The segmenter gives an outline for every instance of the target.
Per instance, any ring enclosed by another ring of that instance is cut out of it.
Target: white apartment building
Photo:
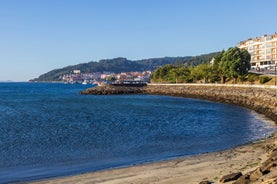
[[[251,57],[251,68],[259,70],[260,69],[270,69],[274,68],[277,63],[277,33],[270,35],[264,35],[260,37],[255,38],[251,38],[247,40],[243,41],[240,42],[237,47],[241,49],[245,49],[250,53]]]

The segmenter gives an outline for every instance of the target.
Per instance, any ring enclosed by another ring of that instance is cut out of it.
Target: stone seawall
[[[113,86],[109,85],[96,87],[85,90],[81,94],[107,95],[116,94],[144,94],[163,95],[183,97],[203,99],[212,101],[232,104],[241,106],[249,108],[254,110],[257,112],[265,115],[277,123],[277,88],[270,88],[253,86],[233,85],[185,85],[187,84],[177,85],[152,84],[144,87]]]
[[[259,113],[261,113],[265,115],[277,123],[277,88],[263,88],[244,86],[238,86],[218,85],[220,86],[212,85],[151,85],[147,86],[146,93],[150,94],[165,95],[193,98],[203,99],[212,101],[232,104],[241,106],[249,108],[254,110]]]

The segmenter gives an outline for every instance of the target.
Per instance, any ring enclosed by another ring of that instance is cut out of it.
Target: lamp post
[[[271,60],[271,64],[275,63],[274,64],[273,67],[274,65],[275,76],[274,74],[275,82],[275,87],[276,85],[276,77],[277,77],[276,73],[277,61],[274,61],[274,63],[272,57]]]
[[[241,75],[242,81],[242,85],[244,82],[244,77],[245,73],[244,72],[245,62],[243,60],[243,64],[241,73],[242,77]],[[248,68],[245,69],[248,71]]]
[[[276,74],[276,70],[277,64],[275,60],[275,87],[276,85],[276,76],[277,78]]]

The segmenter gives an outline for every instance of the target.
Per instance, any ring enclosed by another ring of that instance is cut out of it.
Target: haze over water
[[[178,157],[222,150],[263,138],[274,132],[275,126],[262,116],[250,110],[235,106],[193,99],[147,95],[84,96],[77,93],[89,86],[82,85],[74,85],[38,83],[0,83],[0,183],[67,175],[110,168],[168,159]]]

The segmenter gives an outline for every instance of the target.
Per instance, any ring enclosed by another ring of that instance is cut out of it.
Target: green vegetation
[[[257,74],[250,73],[249,75],[248,73],[247,80],[248,82],[253,83],[258,80],[259,80],[259,75]]]
[[[32,81],[60,81],[60,78],[62,75],[69,74],[74,70],[81,70],[82,73],[106,72],[112,72],[117,73],[124,72],[139,71],[137,72],[150,70],[151,71],[155,70],[157,67],[162,66],[168,64],[173,64],[177,66],[184,66],[182,65],[191,66],[195,66],[206,61],[209,58],[215,57],[214,56],[219,53],[212,53],[193,57],[192,56],[180,57],[173,57],[155,58],[147,59],[132,61],[125,58],[118,58],[101,60],[98,62],[91,61],[93,62],[84,63],[53,70],[41,75],[37,78]]]
[[[267,76],[262,76],[258,79],[260,80],[260,84],[263,84],[271,80],[273,78],[271,78]]]
[[[221,61],[219,63],[219,68],[218,68],[222,74],[223,75],[223,83],[225,83],[225,80],[224,79],[229,78],[234,78],[236,83],[238,78],[240,78],[241,81],[243,81],[246,74],[247,74],[251,67],[250,62],[251,57],[247,50],[240,50],[240,49],[236,47],[232,48],[229,48],[226,52],[222,53]]]
[[[215,59],[209,58],[205,58],[206,60],[196,66],[188,65],[186,63],[182,65],[167,65],[160,67],[153,72],[152,79],[153,82],[168,82],[173,83],[192,82],[196,82],[213,83],[221,81],[223,84],[228,80],[233,80],[236,84],[239,78],[240,82],[245,80],[249,70],[250,70],[250,54],[245,50],[241,50],[237,47],[233,47],[228,49],[227,51],[223,51],[219,53],[213,57]],[[210,63],[211,59],[213,62]]]
[[[182,82],[180,83],[187,82],[191,82],[192,80],[190,77],[190,68],[188,67],[177,67],[172,64],[169,64],[162,67],[160,67],[153,73],[152,78],[155,82]]]

